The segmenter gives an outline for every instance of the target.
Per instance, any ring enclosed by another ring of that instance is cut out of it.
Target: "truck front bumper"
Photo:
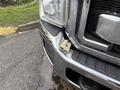
[[[67,74],[66,70],[69,69],[70,69],[90,79],[95,81],[96,82],[109,88],[115,90],[120,90],[120,82],[110,77],[108,77],[108,76],[98,72],[94,70],[79,63],[72,59],[72,49],[68,54],[64,54],[60,49],[60,45],[61,43],[65,38],[63,33],[65,32],[63,30],[59,31],[58,32],[56,35],[52,35],[49,31],[51,30],[47,30],[52,28],[48,26],[43,24],[45,23],[41,22],[42,29],[40,31],[41,35],[43,38],[44,43],[44,47],[45,51],[49,58],[51,63],[53,66],[55,70],[61,78],[77,87],[78,88],[80,88],[80,86],[76,84],[76,83],[72,81],[66,76]]]

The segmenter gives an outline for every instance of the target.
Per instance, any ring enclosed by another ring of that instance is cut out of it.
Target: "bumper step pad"
[[[76,50],[74,50],[73,53],[72,58],[78,62],[79,63],[93,69],[94,70],[108,76],[117,80],[120,81],[120,67],[112,64],[108,62],[106,62],[97,58],[91,56],[82,52],[80,52]]]

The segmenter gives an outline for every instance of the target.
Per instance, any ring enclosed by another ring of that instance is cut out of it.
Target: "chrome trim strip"
[[[91,0],[84,0],[82,12],[81,19],[79,26],[78,36],[77,36],[79,40],[79,42],[91,47],[97,49],[101,50],[106,51],[109,49],[109,46],[105,44],[95,41],[89,39],[84,36],[86,24],[87,19],[90,5]]]

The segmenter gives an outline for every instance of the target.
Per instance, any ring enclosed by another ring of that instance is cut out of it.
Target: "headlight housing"
[[[41,19],[47,22],[55,25],[59,27],[63,27],[67,24],[66,23],[68,16],[68,0],[41,0],[41,11],[40,15]]]

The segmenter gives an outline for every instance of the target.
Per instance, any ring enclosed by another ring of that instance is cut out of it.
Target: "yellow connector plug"
[[[65,54],[67,54],[69,52],[72,45],[71,42],[67,41],[69,40],[64,40],[60,46],[60,50]]]

